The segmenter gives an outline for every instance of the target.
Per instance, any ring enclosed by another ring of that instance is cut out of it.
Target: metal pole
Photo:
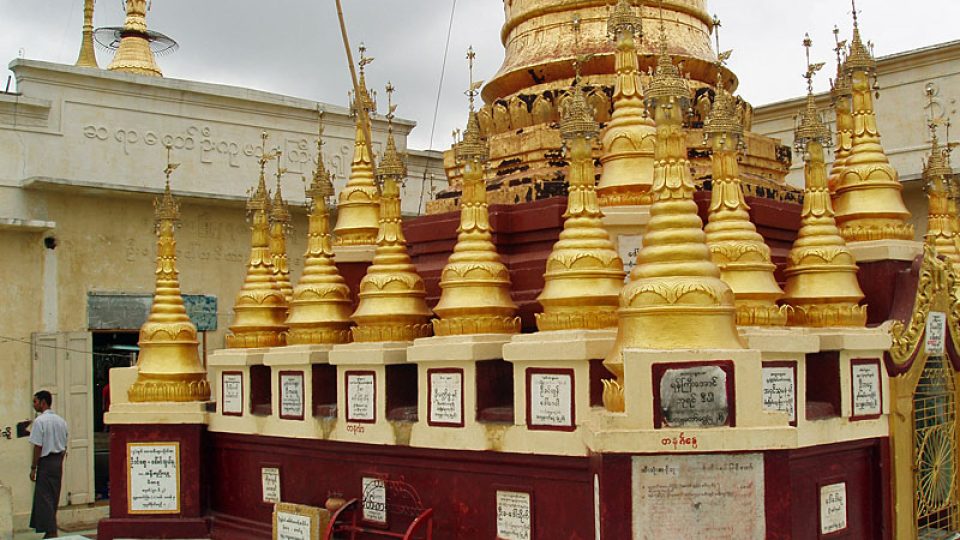
[[[358,101],[361,95],[353,59],[348,37],[342,9],[341,0],[335,0],[341,33],[348,62],[348,65],[354,90],[355,99]],[[361,118],[361,123],[366,142],[367,149],[372,163],[374,159],[374,155],[370,130],[370,120],[367,110],[361,106],[356,107]]]

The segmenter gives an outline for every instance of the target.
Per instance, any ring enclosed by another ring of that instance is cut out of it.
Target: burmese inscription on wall
[[[845,530],[847,526],[846,484],[843,482],[833,484],[822,486],[820,490],[820,526],[821,534],[827,534]]]
[[[879,362],[870,361],[859,363],[853,363],[851,368],[852,376],[852,416],[856,417],[875,416],[881,414],[882,410],[881,397],[881,376]]]
[[[432,424],[451,425],[459,426],[463,425],[463,371],[429,370],[430,404],[429,419]]]
[[[179,485],[180,481],[179,458],[179,442],[158,442],[156,443],[127,443],[128,485],[128,506],[130,514],[176,513],[180,511]]]
[[[629,274],[636,265],[638,255],[642,247],[642,235],[632,235],[620,234],[617,238],[618,253],[623,262],[624,268],[627,275],[625,281],[629,280]]]
[[[763,366],[762,371],[762,407],[764,411],[783,412],[788,415],[790,422],[796,422],[796,405],[795,372],[792,366]]]
[[[346,378],[347,396],[346,394],[347,408],[346,415],[348,421],[362,421],[371,422],[375,420],[375,375],[371,373],[347,373]]]
[[[385,482],[382,478],[374,477],[363,477],[361,481],[362,495],[361,499],[363,520],[383,524],[387,524],[387,492]]]
[[[633,540],[658,540],[666,538],[706,538],[749,540],[762,540],[765,536],[763,455],[755,454],[634,456],[632,462]]]
[[[275,503],[273,517],[273,540],[319,540],[321,528],[325,527],[329,519],[326,511],[316,507],[289,503]]]
[[[262,501],[269,503],[276,503],[281,501],[280,476],[280,469],[277,467],[261,467]]]
[[[222,379],[221,414],[232,415],[243,415],[243,374],[240,372],[223,372]]]
[[[727,397],[727,373],[718,366],[699,366],[686,368],[666,369],[660,381],[660,406],[664,426],[672,427],[704,427],[723,426],[728,424],[729,412]]]
[[[302,419],[304,416],[304,377],[303,372],[282,372],[279,374],[280,396],[280,414],[281,418],[295,419]]]
[[[925,347],[926,354],[931,355],[942,355],[944,352],[944,341],[946,329],[946,314],[942,312],[936,312],[929,312],[926,324]]]
[[[497,490],[496,495],[497,529],[497,540],[528,540],[532,539],[531,493]]]
[[[573,376],[568,373],[529,373],[529,423],[531,427],[573,427],[574,423],[573,398]]]

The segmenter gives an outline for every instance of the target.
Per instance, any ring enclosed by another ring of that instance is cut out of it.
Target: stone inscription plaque
[[[175,442],[161,443],[127,443],[128,487],[128,508],[130,514],[174,514],[180,511],[179,485],[180,481],[179,443]]]
[[[531,428],[570,428],[574,427],[573,410],[573,376],[568,373],[529,373],[529,380],[529,424]]]
[[[618,253],[623,263],[626,274],[625,282],[629,281],[629,274],[636,265],[638,255],[642,247],[642,235],[628,235],[622,234],[617,237],[617,243]]]
[[[280,469],[277,467],[261,467],[262,501],[269,503],[276,503],[281,501],[280,478]]]
[[[463,402],[463,371],[451,371],[429,370],[430,406],[429,418],[431,424],[455,426],[461,427],[464,423],[462,406]]]
[[[243,374],[240,372],[223,372],[222,379],[221,414],[228,415],[243,415]]]
[[[346,373],[346,395],[346,416],[348,421],[359,422],[374,422],[376,418],[375,397],[375,375],[371,373]]]
[[[280,417],[286,419],[303,419],[304,415],[304,377],[303,372],[298,371],[294,372],[280,372],[279,376],[280,396]]]
[[[289,503],[275,503],[273,517],[273,540],[320,540],[320,530],[325,528],[330,516],[326,511],[316,507]]]
[[[845,530],[847,526],[846,486],[844,482],[822,486],[820,490],[820,526],[821,534],[825,535]]]
[[[531,493],[498,490],[496,494],[497,524],[497,540],[532,540],[531,513]]]
[[[667,538],[683,538],[761,540],[765,537],[764,484],[762,453],[727,455],[682,455],[636,456],[632,458],[633,540],[659,540]]]
[[[712,427],[729,425],[729,410],[727,396],[727,373],[718,366],[699,366],[695,367],[670,369],[665,370],[659,384],[660,405],[663,424],[667,427]]]
[[[926,355],[942,355],[944,352],[944,341],[946,330],[946,314],[942,312],[929,312],[926,324],[925,345]]]
[[[790,422],[796,422],[796,403],[795,372],[793,367],[781,366],[763,366],[762,371],[762,407],[764,411],[781,412],[787,413]]]
[[[387,524],[387,492],[385,482],[382,478],[372,477],[364,477],[361,479],[362,485],[362,498],[361,502],[363,519],[370,522],[381,524]]]
[[[851,367],[852,373],[852,417],[866,417],[880,415],[882,411],[881,396],[881,378],[879,362],[868,361],[859,363],[853,363]]]

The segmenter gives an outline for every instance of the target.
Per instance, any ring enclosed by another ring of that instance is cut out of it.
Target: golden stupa
[[[289,275],[289,264],[286,246],[286,238],[291,226],[291,215],[287,204],[282,197],[281,184],[281,177],[288,171],[280,165],[282,155],[279,151],[277,155],[276,190],[270,208],[269,219],[270,227],[269,248],[275,280],[283,293],[287,303],[291,301],[293,290]]]
[[[673,349],[739,349],[744,347],[737,332],[733,290],[720,278],[720,269],[712,262],[693,195],[695,187],[691,178],[683,120],[690,102],[688,86],[667,51],[666,37],[661,23],[661,42],[656,71],[646,93],[646,102],[657,124],[657,141],[653,191],[654,201],[650,208],[650,221],[629,282],[621,292],[617,340],[603,364],[618,378],[604,383],[604,404],[608,410],[623,411],[623,348]]]
[[[331,175],[324,165],[322,150],[322,115],[317,145],[317,161],[312,181],[306,193],[310,203],[307,240],[307,250],[304,255],[304,268],[300,279],[293,291],[289,307],[287,343],[291,345],[306,344],[335,344],[349,342],[351,337],[350,328],[352,324],[350,317],[352,303],[350,290],[335,264],[330,231],[327,201],[334,193]]]
[[[287,305],[286,299],[275,278],[269,246],[269,227],[270,197],[266,187],[265,167],[268,162],[277,157],[277,151],[267,153],[267,136],[265,132],[262,137],[262,153],[259,160],[260,172],[258,185],[247,204],[252,223],[252,235],[251,252],[246,276],[233,308],[235,316],[226,339],[227,348],[247,348],[280,346],[285,344]]]
[[[642,18],[636,14],[629,0],[619,0],[607,23],[607,33],[616,45],[615,63],[616,81],[613,94],[613,114],[602,135],[602,151],[600,159],[602,172],[597,188],[602,206],[649,204],[652,200],[649,191],[653,181],[653,167],[656,133],[655,122],[647,113],[643,100],[643,92],[640,77],[636,41],[642,38]],[[577,87],[576,93],[583,93],[582,85]]]
[[[558,330],[611,328],[616,326],[619,291],[622,287],[624,278],[623,263],[602,224],[602,216],[595,186],[592,146],[599,130],[578,78],[572,94],[563,105],[563,117],[560,128],[567,145],[570,162],[568,198],[563,229],[546,262],[545,285],[537,299],[543,307],[543,312],[535,315],[539,331]]]
[[[365,67],[375,59],[365,56],[366,49],[362,44],[359,48],[361,57],[358,63],[360,70],[359,80],[351,104],[351,110],[356,119],[354,151],[350,175],[346,184],[339,194],[337,209],[337,221],[334,231],[336,246],[375,245],[378,233],[380,204],[370,144],[367,139],[370,135],[370,115],[375,112],[377,107],[375,99],[367,89],[365,78]]]
[[[126,0],[126,17],[119,47],[113,60],[107,68],[109,70],[149,76],[162,76],[162,72],[155,62],[154,54],[151,48],[146,22],[147,0]]]
[[[95,0],[84,0],[84,20],[82,30],[81,48],[75,65],[79,67],[88,67],[99,68],[96,57],[94,46],[93,32],[94,32],[93,22],[94,8]]]
[[[795,144],[805,159],[805,187],[800,230],[788,257],[785,292],[782,301],[791,308],[788,313],[788,324],[793,325],[818,327],[831,326],[864,326],[866,322],[866,306],[858,305],[864,297],[857,280],[858,266],[836,224],[827,183],[824,150],[831,140],[829,128],[823,123],[813,95],[813,76],[824,64],[809,65],[809,48],[812,43],[808,36],[804,43],[808,50],[808,92],[806,106],[799,116],[795,136]]]
[[[853,130],[850,152],[844,163],[843,173],[835,185],[833,203],[836,213],[836,220],[843,236],[849,242],[875,240],[912,240],[914,233],[913,226],[908,223],[910,215],[902,200],[902,188],[897,171],[890,165],[882,145],[873,103],[873,93],[876,89],[869,79],[876,77],[876,62],[860,35],[856,10],[854,5],[854,28],[848,55],[845,62],[846,76],[851,78]]]
[[[482,138],[474,104],[480,82],[474,83],[472,72],[474,53],[471,47],[467,55],[470,64],[469,117],[463,139],[456,144],[457,157],[463,168],[464,187],[458,236],[454,249],[442,271],[440,280],[441,296],[434,310],[439,318],[433,320],[435,334],[439,336],[490,333],[516,333],[520,331],[520,318],[516,316],[518,308],[511,298],[509,270],[501,261],[492,240],[492,229],[489,219],[484,168],[488,153],[486,142]]]
[[[950,186],[953,182],[954,173],[950,163],[950,147],[941,147],[937,132],[938,122],[932,119],[929,123],[931,135],[931,150],[923,168],[924,187],[928,196],[928,227],[925,236],[925,243],[933,247],[938,255],[946,257],[956,268],[960,270],[960,250],[958,244],[958,232],[955,228],[956,208],[951,209],[951,191]]]
[[[167,146],[168,164],[165,169],[166,181],[163,196],[154,202],[156,222],[157,248],[156,287],[150,314],[140,330],[138,343],[140,350],[137,366],[138,373],[136,382],[127,390],[130,402],[180,401],[207,401],[210,396],[210,388],[198,351],[197,329],[188,317],[181,294],[176,259],[176,242],[174,234],[179,218],[179,207],[172,195],[170,187],[170,175],[179,164],[169,163],[170,146]]]
[[[705,142],[711,146],[713,167],[711,199],[707,224],[704,230],[712,259],[720,269],[722,279],[734,291],[737,325],[784,325],[787,319],[786,308],[775,303],[784,294],[774,276],[775,266],[772,262],[770,249],[750,219],[749,208],[745,201],[740,178],[738,158],[743,144],[742,112],[733,95],[725,90],[723,83],[719,80],[713,105],[704,123]],[[729,51],[718,55],[719,66],[731,55]]]
[[[377,246],[373,260],[359,286],[359,305],[351,317],[358,324],[352,329],[354,342],[410,341],[431,335],[432,328],[429,322],[432,313],[425,303],[426,288],[408,253],[402,227],[401,206],[399,184],[406,176],[406,167],[395,145],[392,124],[395,107],[391,102],[388,106],[388,132],[387,145],[378,170],[382,185],[382,192],[380,197],[379,228],[376,240]],[[393,86],[388,84],[387,88],[388,100],[392,98]]]
[[[834,154],[834,159],[828,179],[828,185],[832,194],[840,182],[845,171],[846,161],[850,154],[854,129],[854,121],[852,113],[852,96],[851,79],[846,74],[846,67],[842,56],[846,47],[846,41],[839,40],[839,29],[835,25],[834,30],[836,45],[835,49],[836,55],[837,69],[835,77],[831,82],[831,97],[836,119],[836,142]]]

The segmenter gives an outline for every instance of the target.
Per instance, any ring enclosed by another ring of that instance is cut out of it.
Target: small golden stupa
[[[277,151],[276,189],[269,215],[270,230],[269,247],[274,275],[278,286],[283,293],[287,304],[292,298],[293,290],[289,275],[289,264],[286,246],[286,238],[291,226],[291,215],[287,204],[282,197],[281,184],[281,177],[288,171],[279,165],[283,154]]]
[[[876,89],[871,86],[870,79],[876,77],[876,61],[860,36],[856,8],[854,4],[854,27],[849,53],[845,62],[846,74],[851,78],[852,112],[854,127],[850,152],[845,161],[843,173],[835,188],[833,205],[836,211],[836,220],[843,236],[849,242],[876,240],[912,240],[914,233],[913,226],[908,223],[910,215],[902,200],[902,188],[897,171],[890,164],[882,145],[873,103],[873,93]]]
[[[322,150],[322,111],[317,146],[317,160],[312,182],[306,192],[310,206],[307,241],[307,250],[304,255],[304,269],[301,277],[293,291],[286,323],[289,328],[287,339],[288,345],[309,344],[336,344],[350,342],[350,329],[351,291],[335,265],[329,222],[327,201],[334,193],[331,175],[324,165]]]
[[[749,208],[745,200],[739,172],[738,154],[743,147],[742,111],[733,95],[725,89],[722,78],[722,71],[718,69],[719,78],[714,103],[704,122],[704,136],[712,151],[712,188],[708,222],[704,229],[712,260],[720,269],[722,280],[730,286],[735,296],[737,324],[758,326],[785,325],[787,317],[786,308],[775,303],[784,294],[774,276],[775,265],[771,262],[771,251],[750,220]],[[718,53],[718,67],[722,66],[732,52]],[[714,24],[716,33],[720,24]]]
[[[247,204],[252,223],[252,237],[251,252],[246,277],[234,305],[235,318],[226,339],[227,348],[248,348],[281,346],[285,344],[287,305],[286,299],[275,278],[269,246],[269,229],[268,216],[270,209],[270,199],[265,180],[265,165],[278,156],[277,151],[267,153],[267,136],[265,132],[262,136],[262,153],[260,159],[260,173],[258,185]]]
[[[593,117],[578,75],[572,94],[563,105],[560,131],[567,145],[570,162],[568,196],[563,229],[546,262],[545,285],[537,299],[543,307],[543,312],[535,315],[539,331],[612,328],[617,324],[618,297],[624,281],[623,263],[602,224],[602,217],[595,186],[592,146],[600,128]]]
[[[808,69],[806,75],[808,82],[808,91],[806,107],[799,116],[795,133],[795,143],[805,160],[805,187],[800,230],[788,257],[784,303],[792,308],[788,312],[788,325],[820,327],[833,326],[864,326],[866,322],[866,307],[858,304],[864,297],[857,280],[858,266],[837,227],[827,184],[824,149],[831,141],[829,128],[822,122],[813,93],[813,76],[824,64],[809,64],[809,47],[813,44],[808,36],[803,43],[807,47]]]
[[[351,317],[358,324],[352,329],[354,342],[412,341],[418,338],[431,336],[432,330],[429,320],[432,314],[425,301],[426,291],[425,285],[408,254],[402,227],[401,206],[399,184],[406,176],[406,167],[395,145],[392,123],[395,107],[392,103],[393,86],[388,83],[388,132],[387,145],[378,170],[382,185],[382,193],[380,198],[379,227],[376,239],[377,247],[373,260],[359,286],[359,305]]]
[[[600,159],[603,169],[597,188],[602,206],[651,204],[650,188],[653,182],[653,167],[656,133],[656,126],[644,107],[636,41],[642,38],[642,18],[636,14],[629,0],[619,0],[607,21],[607,33],[616,45],[615,62],[616,79],[613,96],[613,114],[602,135],[602,153]]]
[[[516,316],[517,308],[511,297],[509,271],[501,261],[492,240],[492,229],[489,219],[484,168],[488,154],[486,141],[482,138],[473,102],[483,81],[473,82],[472,68],[475,55],[471,47],[467,55],[470,67],[469,116],[463,139],[456,144],[456,156],[463,169],[463,188],[460,223],[456,245],[441,273],[440,283],[441,293],[439,301],[434,310],[439,318],[433,320],[435,334],[439,336],[492,333],[503,334],[519,333],[521,320]]]
[[[373,162],[368,137],[370,133],[370,115],[376,112],[376,101],[367,88],[365,78],[365,67],[375,59],[365,56],[366,48],[362,44],[359,48],[361,57],[358,63],[360,70],[358,90],[353,97],[350,109],[356,118],[354,153],[350,175],[346,184],[339,194],[337,209],[337,222],[334,230],[335,246],[374,245],[378,234],[380,203]]]
[[[604,406],[611,411],[623,411],[623,349],[628,348],[671,349],[739,349],[744,347],[737,332],[733,290],[720,278],[720,269],[712,262],[693,195],[695,188],[691,178],[683,119],[689,107],[690,95],[687,84],[667,52],[665,34],[661,20],[661,42],[656,71],[646,93],[647,108],[652,111],[658,129],[653,190],[654,201],[650,208],[650,221],[630,281],[621,292],[617,340],[603,364],[617,377],[617,381],[605,381]]]
[[[163,196],[154,202],[156,222],[157,248],[156,287],[153,303],[147,320],[140,329],[139,340],[140,353],[137,364],[138,373],[136,382],[127,390],[130,402],[185,401],[207,401],[210,396],[210,388],[198,352],[197,329],[188,317],[181,294],[176,259],[176,242],[174,233],[179,219],[179,206],[172,196],[170,185],[170,175],[179,164],[169,163],[170,146],[167,146],[168,164],[165,169],[166,181]]]
[[[835,36],[836,46],[835,50],[836,54],[837,69],[835,77],[831,82],[831,97],[836,119],[836,141],[833,164],[828,179],[828,185],[832,194],[840,182],[845,170],[846,161],[850,154],[854,129],[854,120],[852,114],[852,96],[851,79],[846,73],[846,66],[844,65],[843,54],[846,48],[846,41],[839,40],[839,28],[835,26],[833,31]]]
[[[929,123],[931,135],[931,150],[923,169],[924,188],[928,196],[928,227],[925,236],[925,243],[933,247],[937,254],[948,258],[955,268],[960,269],[960,250],[958,244],[958,232],[955,227],[955,203],[952,213],[950,186],[953,181],[953,170],[950,164],[951,151],[949,146],[945,148],[940,145],[937,132],[938,122],[932,119]]]
[[[82,31],[81,48],[75,65],[79,67],[86,67],[99,68],[97,61],[95,52],[93,35],[94,31],[93,22],[94,8],[95,0],[84,0],[84,21]]]
[[[126,0],[126,17],[119,47],[112,62],[108,66],[107,70],[161,77],[162,73],[155,61],[155,57],[150,45],[146,22],[147,0]]]

